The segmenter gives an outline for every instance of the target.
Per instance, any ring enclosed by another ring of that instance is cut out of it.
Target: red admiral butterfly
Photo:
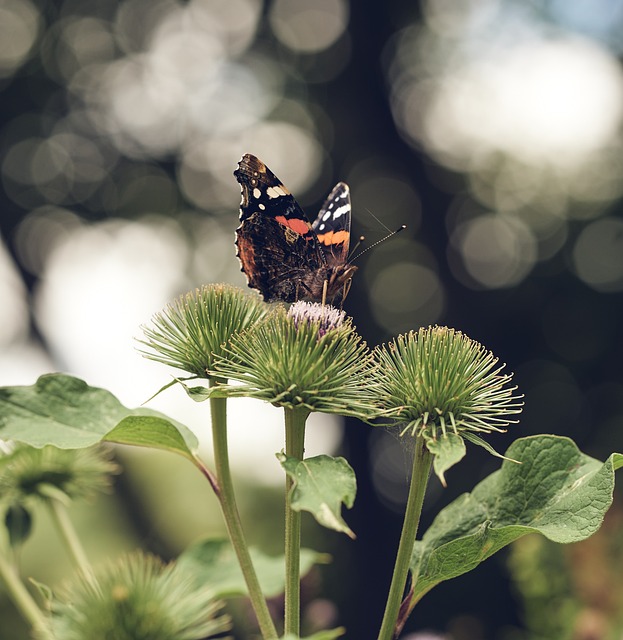
[[[281,300],[287,302],[302,300],[333,303],[340,302],[348,292],[356,267],[348,263],[350,237],[351,209],[349,187],[343,182],[338,183],[328,197],[312,225],[291,194],[271,171],[256,156],[244,154],[234,174],[242,189],[242,199],[240,209],[240,225],[236,231],[237,254],[241,263],[241,270],[246,274],[249,287],[259,290],[265,301]]]

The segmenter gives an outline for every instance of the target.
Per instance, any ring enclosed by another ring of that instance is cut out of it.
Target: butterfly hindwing
[[[345,263],[348,256],[350,240],[351,215],[351,203],[349,186],[340,181],[328,196],[312,226],[317,239],[330,263]]]

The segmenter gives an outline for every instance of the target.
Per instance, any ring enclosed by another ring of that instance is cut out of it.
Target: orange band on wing
[[[349,240],[349,233],[345,230],[335,231],[337,232],[332,231],[318,235],[317,238],[319,242],[325,245],[330,246],[338,244],[343,244]]]
[[[291,218],[289,219],[283,216],[276,216],[275,219],[276,221],[297,233],[303,236],[309,233],[310,229],[310,225],[307,221],[297,218]]]

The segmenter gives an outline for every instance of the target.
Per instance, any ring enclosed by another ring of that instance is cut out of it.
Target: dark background
[[[3,384],[30,384],[46,370],[65,370],[107,387],[136,405],[158,387],[163,373],[123,376],[124,366],[113,347],[119,326],[137,327],[176,295],[207,282],[228,281],[243,285],[232,245],[240,193],[231,172],[243,151],[261,156],[312,216],[334,183],[344,179],[352,188],[355,236],[363,232],[368,245],[405,222],[407,230],[363,255],[345,308],[370,346],[406,331],[434,323],[452,326],[482,343],[508,365],[526,402],[521,423],[491,443],[502,452],[515,437],[539,433],[568,434],[588,453],[602,459],[623,447],[622,321],[623,305],[622,139],[621,2],[382,2],[193,2],[16,2],[7,4],[0,69],[2,186],[0,193]],[[347,422],[339,447],[357,471],[359,496],[347,519],[359,538],[353,543],[309,529],[334,556],[333,566],[322,570],[322,591],[337,604],[337,620],[353,638],[372,638],[381,618],[400,526],[400,505],[406,494],[408,457],[393,436]],[[518,638],[524,611],[501,554],[470,574],[443,585],[427,595],[406,631],[431,629],[454,638]],[[117,483],[129,539],[169,557],[180,551],[141,505],[141,490],[131,472]],[[497,468],[496,460],[470,447],[467,459],[449,473],[447,490],[433,482],[421,523],[428,526],[438,509]],[[249,528],[260,541],[271,518],[251,512]],[[120,349],[137,359],[128,341]]]

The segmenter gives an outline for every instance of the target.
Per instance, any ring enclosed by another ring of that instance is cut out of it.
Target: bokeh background
[[[135,348],[140,326],[178,294],[208,282],[245,283],[233,250],[240,190],[231,172],[244,151],[262,157],[312,216],[337,180],[348,181],[352,191],[355,235],[364,234],[368,245],[404,223],[408,230],[365,253],[345,307],[370,345],[433,322],[458,328],[488,347],[511,369],[527,403],[520,425],[491,442],[502,451],[514,437],[545,432],[572,436],[589,454],[602,458],[623,447],[623,295],[623,2],[619,0],[437,0],[372,2],[339,0],[124,0],[0,0],[0,384],[31,384],[45,371],[66,371],[114,392],[125,404],[136,407],[167,381],[171,372],[140,357]],[[530,541],[429,593],[405,631],[410,638],[441,637],[457,640],[620,637],[623,599],[621,539],[616,508],[611,522],[591,546],[560,549]],[[344,453],[357,471],[360,493],[347,519],[359,536],[354,544],[307,522],[306,544],[333,554],[333,563],[316,571],[305,583],[309,623],[346,624],[350,638],[374,638],[382,614],[407,486],[408,456],[392,433],[320,418],[310,427],[308,453]],[[94,562],[138,545],[170,559],[197,536],[224,532],[216,504],[194,469],[170,456],[120,450],[126,472],[117,479],[115,495],[73,512]],[[273,408],[239,401],[231,409],[232,447],[245,523],[253,543],[272,553],[279,552],[280,471],[272,453],[281,449],[280,414]],[[467,459],[449,473],[447,490],[432,482],[423,517],[425,527],[440,508],[496,468],[498,462],[472,449]],[[26,574],[53,583],[67,575],[66,558],[40,513],[35,536],[22,551]],[[207,411],[173,389],[150,403],[191,426],[209,447]],[[27,637],[0,590],[0,638]],[[241,638],[245,632],[245,604],[236,602]]]

